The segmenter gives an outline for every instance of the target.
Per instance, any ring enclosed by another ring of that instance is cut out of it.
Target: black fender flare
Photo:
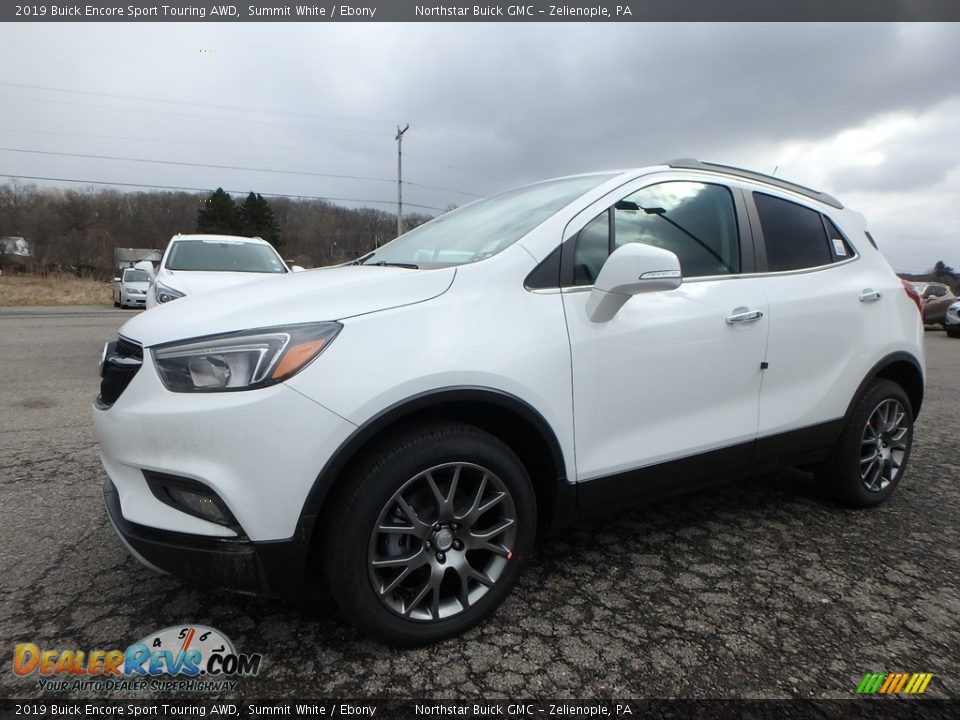
[[[301,511],[296,533],[298,539],[306,544],[310,542],[314,526],[330,491],[340,474],[361,449],[383,429],[404,417],[421,411],[457,403],[487,404],[511,411],[529,423],[537,432],[548,447],[556,472],[557,506],[547,524],[552,527],[559,522],[565,522],[568,514],[572,514],[576,504],[575,487],[567,482],[565,461],[560,444],[551,426],[541,414],[527,402],[507,392],[481,386],[459,386],[435,389],[406,398],[386,408],[356,428],[329,458],[317,476],[307,496]]]
[[[919,392],[919,400],[913,408],[914,418],[918,416],[922,402],[925,376],[921,363],[913,354],[905,351],[898,351],[885,356],[871,367],[859,385],[849,402],[843,418],[848,418],[854,406],[870,383],[879,376],[887,368],[896,363],[907,362],[915,369],[920,379]],[[909,388],[904,388],[909,394]]]

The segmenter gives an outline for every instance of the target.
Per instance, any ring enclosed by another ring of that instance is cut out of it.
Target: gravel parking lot
[[[926,333],[929,379],[909,473],[890,503],[876,511],[848,511],[820,499],[810,478],[791,470],[579,523],[559,536],[542,540],[529,570],[493,620],[455,640],[416,651],[392,650],[363,639],[339,618],[334,606],[318,601],[284,602],[199,590],[141,568],[120,548],[102,508],[102,471],[88,414],[98,387],[96,367],[102,345],[132,313],[98,308],[0,308],[0,512],[0,573],[1,697],[40,697],[36,679],[18,679],[11,670],[13,644],[30,641],[47,648],[122,648],[152,631],[186,622],[213,625],[231,637],[240,651],[264,654],[261,675],[240,681],[237,694],[244,697],[454,698],[583,697],[851,697],[865,672],[933,672],[927,695],[960,698],[960,507],[957,447],[960,400],[960,343],[939,331]]]

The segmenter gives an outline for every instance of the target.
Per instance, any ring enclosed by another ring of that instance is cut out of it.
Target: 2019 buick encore
[[[518,188],[449,212],[347,265],[276,277],[159,306],[127,322],[103,353],[101,391],[92,410],[106,471],[105,497],[110,520],[127,549],[145,565],[194,581],[280,596],[323,585],[352,622],[375,638],[402,645],[424,644],[459,633],[489,616],[511,590],[539,532],[563,526],[578,514],[681,491],[725,474],[782,462],[815,467],[827,491],[852,507],[883,503],[902,480],[925,387],[921,315],[915,290],[899,281],[872,241],[863,217],[828,195],[752,172],[692,160],[632,170],[567,177]]]

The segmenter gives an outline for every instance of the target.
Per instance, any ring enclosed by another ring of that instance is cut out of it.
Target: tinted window
[[[126,282],[143,282],[150,283],[150,277],[148,273],[142,270],[134,269],[126,269],[123,274],[123,280]]]
[[[207,240],[179,240],[174,242],[166,262],[166,268],[170,270],[193,271],[226,271],[239,272],[282,273],[287,271],[278,256],[270,246],[246,242]]]
[[[841,261],[853,257],[856,253],[844,235],[837,227],[830,218],[823,216],[825,226],[831,246],[834,261]]]
[[[740,273],[740,245],[734,201],[728,188],[718,185],[683,181],[663,183],[644,188],[618,202],[612,209],[614,218],[612,228],[608,229],[606,213],[593,220],[581,231],[575,255],[575,285],[591,285],[610,251],[625,244],[638,242],[669,250],[677,255],[685,278]]]
[[[768,270],[773,272],[793,270],[830,264],[833,258],[820,213],[792,202],[768,195],[754,192],[754,197],[763,233],[767,257]]]
[[[592,285],[610,252],[609,217],[609,211],[605,211],[585,226],[578,235],[576,248],[574,270],[574,285]]]

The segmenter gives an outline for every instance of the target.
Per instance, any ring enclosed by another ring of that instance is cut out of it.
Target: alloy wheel
[[[909,420],[907,411],[897,399],[886,399],[879,403],[870,415],[862,433],[859,471],[861,481],[866,489],[871,492],[882,492],[898,477],[908,448]]]
[[[446,619],[465,611],[483,598],[496,583],[512,558],[517,539],[517,512],[513,499],[503,481],[489,469],[470,462],[451,462],[429,468],[409,479],[384,505],[370,536],[368,554],[369,577],[376,595],[390,610],[405,618],[426,621]]]

